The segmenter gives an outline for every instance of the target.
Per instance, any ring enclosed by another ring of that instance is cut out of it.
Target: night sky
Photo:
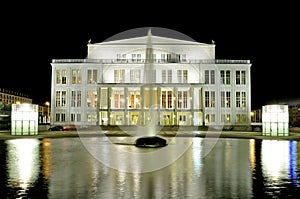
[[[87,43],[90,38],[93,43],[101,42],[115,35],[127,30],[144,27],[159,27],[174,30],[186,35],[196,41],[202,43],[210,43],[214,39],[216,46],[216,59],[242,59],[251,61],[252,101],[252,110],[267,104],[287,102],[300,99],[299,78],[299,64],[297,60],[299,56],[299,24],[297,6],[281,2],[269,4],[256,3],[244,1],[217,3],[213,1],[203,3],[199,0],[197,4],[175,1],[167,3],[149,1],[148,3],[143,1],[119,3],[113,1],[99,4],[79,3],[62,4],[50,1],[44,2],[40,4],[28,3],[14,3],[3,8],[6,12],[1,14],[1,47],[2,62],[0,82],[0,88],[7,89],[26,94],[33,99],[33,103],[42,103],[50,100],[51,86],[51,59],[60,59],[85,58],[87,54]]]

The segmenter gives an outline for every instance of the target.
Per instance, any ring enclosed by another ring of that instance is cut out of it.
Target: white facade
[[[155,108],[157,112],[155,117],[157,125],[166,126],[228,126],[245,126],[251,124],[251,94],[250,69],[251,65],[249,60],[221,60],[215,59],[215,45],[162,37],[149,34],[145,36],[91,44],[87,45],[88,51],[86,59],[61,59],[52,61],[52,79],[51,120],[53,124],[100,125],[145,125],[149,123],[149,96],[153,97]],[[154,81],[151,85],[152,90],[150,95],[149,85],[144,81],[147,49],[149,45],[149,38],[151,38],[151,62]]]

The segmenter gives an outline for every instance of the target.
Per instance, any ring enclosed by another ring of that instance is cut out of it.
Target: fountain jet
[[[143,127],[143,133],[145,136],[138,138],[135,145],[141,147],[159,147],[166,146],[167,144],[166,140],[158,136],[156,136],[157,126],[156,115],[157,109],[154,98],[155,79],[154,76],[155,75],[154,64],[153,50],[152,43],[152,36],[151,29],[149,29],[148,32],[147,36],[147,40],[145,54],[144,75],[144,86],[148,88],[149,88],[149,95],[144,97],[149,99],[149,119],[150,117],[149,125],[148,123],[144,129]]]

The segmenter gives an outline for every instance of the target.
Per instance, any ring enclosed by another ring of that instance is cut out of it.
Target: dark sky
[[[233,2],[228,0],[222,4],[212,1],[192,3],[188,2],[164,2],[143,1],[120,3],[113,1],[95,4],[70,2],[64,4],[53,1],[43,1],[39,4],[33,3],[14,3],[2,8],[6,11],[1,13],[1,49],[2,61],[0,84],[0,88],[9,89],[29,95],[35,103],[39,103],[50,100],[51,81],[51,59],[62,59],[85,58],[87,54],[86,44],[90,38],[93,42],[101,42],[121,32],[136,28],[147,27],[158,27],[170,29],[184,34],[201,43],[210,43],[213,39],[216,44],[216,59],[245,59],[251,61],[252,101],[252,109],[259,108],[263,105],[271,103],[278,103],[300,98],[299,79],[299,64],[297,60],[299,52],[299,24],[297,6],[282,2],[267,4],[242,1]]]

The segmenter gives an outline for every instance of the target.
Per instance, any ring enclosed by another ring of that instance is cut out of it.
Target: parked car
[[[63,126],[53,126],[49,128],[48,127],[48,131],[63,131]]]
[[[76,130],[76,126],[74,125],[64,125],[63,127],[62,125],[63,131],[72,130]]]

